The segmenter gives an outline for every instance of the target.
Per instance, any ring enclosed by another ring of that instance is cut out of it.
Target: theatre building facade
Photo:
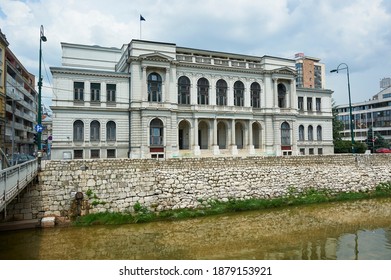
[[[180,47],[175,44],[137,40],[133,40],[121,48],[111,48],[62,43],[62,67],[52,67],[54,93],[52,109],[53,115],[52,159],[88,158],[165,158],[231,156],[270,156],[312,154],[333,154],[331,98],[332,91],[322,88],[304,88],[296,86],[297,74],[295,60],[269,56],[260,57]]]

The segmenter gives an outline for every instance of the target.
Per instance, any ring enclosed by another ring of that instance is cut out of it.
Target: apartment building
[[[5,57],[6,48],[7,48],[9,44],[7,40],[5,35],[1,32],[1,28],[0,31],[0,148],[3,152],[5,149],[4,143],[5,141],[5,137],[6,117],[6,113],[5,106],[6,102],[5,79],[6,68]],[[0,150],[0,159],[2,159],[2,155]],[[4,162],[1,162],[0,165],[4,165]]]
[[[35,150],[34,139],[35,132],[34,127],[37,117],[37,107],[38,95],[35,89],[35,76],[28,72],[22,64],[8,47],[5,51],[5,72],[4,72],[6,96],[5,113],[5,123],[4,151],[9,155],[16,153],[32,154]]]
[[[331,98],[332,91],[322,88],[296,86],[296,60],[270,56],[255,56],[182,47],[173,43],[133,40],[119,48],[62,43],[62,66],[51,68],[54,83],[53,118],[52,159],[85,158],[156,158],[226,156],[250,156],[254,155],[273,156],[307,154],[333,154]]]

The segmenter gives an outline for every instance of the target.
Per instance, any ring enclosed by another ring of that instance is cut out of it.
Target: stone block
[[[54,227],[55,225],[55,217],[43,217],[41,220],[41,227],[46,228],[50,227]]]

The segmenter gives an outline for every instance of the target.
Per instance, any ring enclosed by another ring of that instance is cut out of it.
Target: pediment
[[[146,60],[163,61],[172,61],[173,59],[173,58],[164,54],[158,52],[154,52],[152,53],[151,53],[140,55],[140,58]]]
[[[291,69],[291,68],[285,66],[285,67],[278,68],[273,71],[274,73],[287,74],[296,75],[296,71]]]

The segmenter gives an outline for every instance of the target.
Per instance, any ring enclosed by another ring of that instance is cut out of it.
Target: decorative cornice
[[[83,75],[88,76],[110,77],[119,78],[128,78],[132,75],[125,73],[121,72],[97,71],[98,70],[81,69],[65,68],[59,67],[50,67],[52,74],[58,73],[59,74]]]

